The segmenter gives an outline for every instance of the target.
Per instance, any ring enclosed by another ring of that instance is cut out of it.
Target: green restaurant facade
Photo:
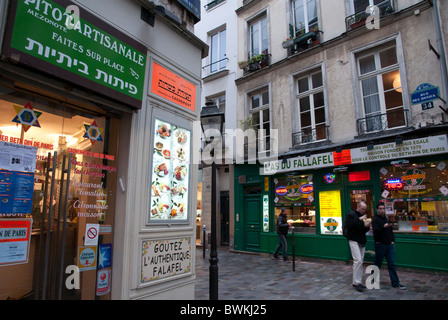
[[[293,254],[291,245],[294,240],[295,256],[322,259],[349,261],[351,257],[347,239],[342,235],[342,224],[347,213],[356,207],[357,202],[364,201],[367,205],[367,213],[371,219],[376,212],[376,203],[381,202],[386,203],[386,210],[394,225],[397,266],[437,271],[448,271],[448,152],[447,138],[444,127],[430,133],[415,132],[398,143],[394,138],[377,142],[369,147],[364,143],[347,144],[337,151],[316,151],[312,154],[284,154],[274,161],[254,164],[236,164],[234,171],[235,200],[234,233],[234,250],[272,254],[278,242],[276,231],[276,220],[281,208],[286,208],[288,221],[294,228],[294,233],[290,231],[287,237],[289,257]],[[370,230],[367,237],[365,262],[373,262],[375,253],[373,237]]]

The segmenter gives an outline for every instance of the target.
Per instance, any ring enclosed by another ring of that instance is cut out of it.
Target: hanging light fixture
[[[400,93],[402,92],[401,84],[401,80],[399,72],[398,74],[393,81],[393,87],[395,90],[396,91]]]

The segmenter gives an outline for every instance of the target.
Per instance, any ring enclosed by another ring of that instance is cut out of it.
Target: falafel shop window
[[[286,209],[287,221],[295,228],[294,231],[299,233],[316,234],[315,206],[314,203],[314,195],[313,174],[308,174],[296,175],[292,174],[281,177],[277,177],[274,181],[275,185],[274,189],[275,217],[276,221],[283,207]]]
[[[190,167],[189,163],[190,155],[191,132],[185,129],[166,121],[155,119],[153,137],[153,150],[151,172],[151,190],[150,205],[148,217],[148,222],[160,222],[169,223],[173,222],[186,223],[189,221],[189,196]]]

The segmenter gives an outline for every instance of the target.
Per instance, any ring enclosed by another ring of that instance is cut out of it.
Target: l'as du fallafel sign
[[[127,104],[134,108],[140,108],[143,95],[144,80],[146,61],[146,47],[85,10],[66,0],[12,0],[10,10],[11,21],[6,36],[5,55],[20,63],[54,75]]]

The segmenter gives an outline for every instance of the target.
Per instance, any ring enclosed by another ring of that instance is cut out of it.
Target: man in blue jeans
[[[395,238],[392,229],[392,225],[389,220],[385,213],[385,206],[382,202],[377,205],[377,215],[375,215],[372,222],[373,232],[375,244],[375,261],[374,263],[379,269],[385,256],[387,264],[392,286],[396,288],[402,289],[406,289],[406,287],[400,284],[398,276],[396,271],[395,260],[395,248],[394,244]]]
[[[279,237],[279,243],[276,248],[273,255],[273,258],[278,259],[278,253],[280,249],[281,246],[283,250],[283,259],[284,261],[288,261],[287,256],[287,247],[286,236],[288,232],[290,226],[287,222],[286,215],[286,209],[282,208],[279,216],[277,220],[277,233]]]

